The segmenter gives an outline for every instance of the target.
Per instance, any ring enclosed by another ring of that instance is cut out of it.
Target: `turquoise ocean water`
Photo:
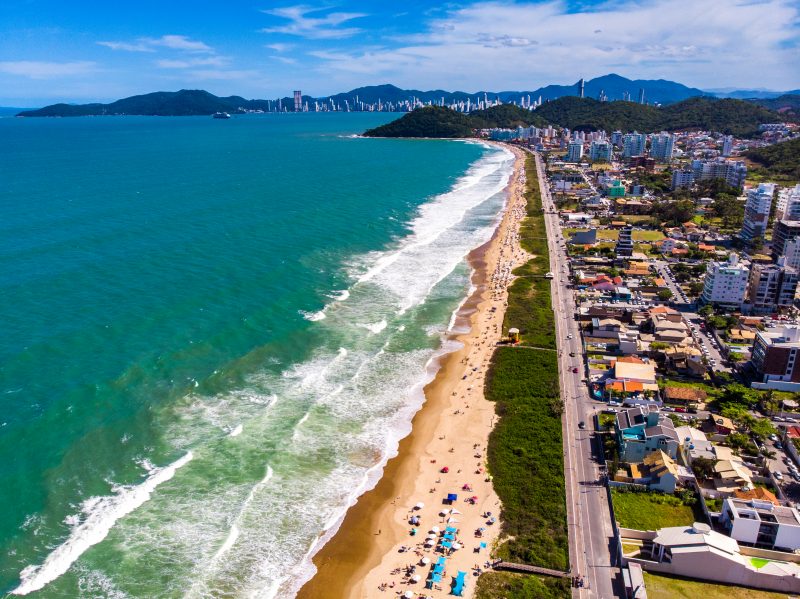
[[[67,119],[0,119],[0,481],[0,596],[65,597],[291,597],[312,571],[309,559],[360,492],[374,484],[382,465],[407,431],[454,311],[470,289],[465,253],[490,237],[511,168],[510,154],[465,142],[360,139],[352,135],[394,118],[388,114],[303,114],[236,117],[232,119],[120,117]]]

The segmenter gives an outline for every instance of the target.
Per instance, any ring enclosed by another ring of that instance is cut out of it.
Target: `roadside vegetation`
[[[510,599],[567,599],[572,596],[569,584],[569,579],[542,577],[497,571],[484,573],[478,580],[475,597],[477,599],[495,599],[499,598]]]
[[[699,597],[706,599],[785,599],[788,595],[784,593],[776,593],[734,586],[690,580],[646,572],[644,572],[644,577],[647,594],[650,599],[695,599]]]
[[[800,182],[800,139],[795,139],[763,148],[754,149],[743,155],[758,167],[751,174],[758,175],[765,180],[775,181],[784,184]]]
[[[525,170],[528,183],[526,193],[528,217],[522,221],[520,229],[521,247],[534,255],[533,259],[515,270],[514,274],[518,277],[509,289],[508,305],[503,326],[505,334],[511,326],[520,329],[521,344],[529,346],[552,349],[556,348],[555,330],[553,322],[552,301],[549,280],[544,278],[545,273],[549,271],[549,256],[544,219],[541,212],[542,204],[534,158],[529,156],[526,161]]]
[[[657,530],[661,528],[688,525],[696,521],[704,522],[705,518],[698,500],[691,491],[684,494],[668,495],[662,493],[633,490],[622,487],[611,488],[614,511],[617,521],[621,527],[642,530]]]
[[[495,351],[486,381],[486,397],[495,403],[499,420],[489,438],[488,462],[495,490],[503,503],[501,516],[504,541],[497,550],[497,555],[505,560],[526,563],[564,571],[568,571],[568,550],[561,420],[562,406],[559,391],[557,356],[554,351],[515,347],[501,347]],[[554,321],[550,301],[549,280],[521,278],[510,289],[509,307],[504,328],[524,324],[528,332],[527,343],[544,347],[554,347]],[[527,160],[528,218],[524,221],[521,235],[523,246],[538,256],[519,269],[518,274],[541,275],[550,267],[534,160],[530,156]],[[505,594],[509,597],[547,596]],[[515,587],[521,593],[528,587]]]

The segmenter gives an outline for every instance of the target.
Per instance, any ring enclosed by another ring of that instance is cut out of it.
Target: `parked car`
[[[675,412],[682,413],[686,413],[686,408],[682,407],[676,407],[675,410]]]
[[[780,481],[781,480],[783,479],[783,475],[779,472],[777,471],[773,473],[775,478]]]
[[[781,450],[783,449],[783,445],[779,442],[775,442],[774,445],[776,449]]]
[[[778,441],[778,439],[777,435],[773,434],[772,433],[769,437],[770,440],[774,442]]]

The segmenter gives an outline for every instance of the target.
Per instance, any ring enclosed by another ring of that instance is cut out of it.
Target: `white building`
[[[574,141],[569,143],[566,161],[569,162],[576,163],[580,162],[583,157],[583,143],[579,141]]]
[[[731,155],[733,148],[733,138],[732,134],[727,136],[723,137],[722,149],[721,154],[723,157],[727,157]]]
[[[690,187],[694,181],[694,172],[690,170],[675,170],[673,173],[671,187],[674,190],[685,187]]]
[[[672,134],[662,132],[662,133],[651,136],[651,145],[650,156],[657,161],[663,162],[667,162],[671,161],[673,155],[675,136]]]
[[[789,551],[800,549],[800,515],[795,508],[777,506],[768,501],[755,499],[748,500],[733,498],[726,498],[722,509],[720,521],[731,537],[739,542],[762,548]]]
[[[607,141],[593,141],[590,146],[590,159],[594,161],[600,160],[611,161],[612,155],[612,149],[611,144]]]
[[[800,270],[800,237],[794,237],[785,241],[782,255],[785,260],[785,264],[795,269]]]
[[[748,263],[739,263],[738,255],[731,254],[727,262],[718,262],[712,261],[708,263],[703,292],[701,296],[701,303],[739,309],[746,296],[750,268]]]
[[[793,304],[797,289],[798,281],[798,271],[790,266],[786,266],[782,258],[779,264],[771,264],[756,263],[752,264],[748,287],[747,300],[754,312],[773,312],[777,309],[791,307]]]
[[[623,148],[623,157],[627,158],[635,156],[640,156],[645,153],[646,135],[635,132],[633,133],[624,135],[622,140]]]
[[[765,236],[776,185],[771,183],[761,183],[757,188],[748,190],[744,214],[744,219],[741,232],[742,240],[749,241],[757,237],[765,238]]]
[[[717,179],[722,179],[729,185],[739,189],[743,189],[745,180],[747,175],[747,168],[744,162],[740,161],[731,161],[722,158],[715,160],[696,160],[692,161],[692,169],[694,173],[694,180],[697,181]]]
[[[775,215],[776,220],[784,219],[787,220],[800,220],[800,184],[792,188],[782,188],[779,190],[776,202]]]

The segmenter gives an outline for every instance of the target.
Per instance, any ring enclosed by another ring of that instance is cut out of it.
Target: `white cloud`
[[[214,53],[214,49],[201,41],[191,39],[186,36],[170,34],[155,38],[142,37],[132,42],[116,41],[98,41],[97,44],[108,47],[113,50],[118,50],[134,52],[154,52],[159,48],[165,48],[183,51],[193,53]]]
[[[265,47],[279,53],[283,53],[295,47],[291,44],[281,43],[273,43],[265,45]]]
[[[222,67],[228,64],[231,60],[226,57],[216,56],[201,58],[177,59],[162,59],[155,61],[156,66],[161,68],[180,69],[204,66],[209,66]]]
[[[288,20],[288,24],[261,29],[265,33],[275,33],[291,35],[314,39],[338,39],[351,37],[361,32],[361,28],[351,27],[340,27],[343,23],[367,16],[363,13],[345,12],[332,12],[318,17],[308,16],[322,12],[327,9],[303,5],[298,5],[262,11],[267,14]]]
[[[49,79],[88,74],[97,70],[96,63],[88,61],[54,62],[34,61],[6,61],[0,63],[0,73],[3,73],[25,77],[32,79]]]
[[[132,43],[128,42],[106,41],[98,41],[97,44],[100,45],[105,46],[113,50],[119,50],[133,52],[155,52],[155,50],[152,46],[142,42],[138,42]]]
[[[311,55],[326,62],[321,69],[339,71],[335,78],[340,84],[363,83],[363,75],[371,75],[374,80],[389,80],[404,86],[472,89],[487,88],[529,89],[551,82],[572,83],[582,76],[588,78],[616,71],[631,77],[672,79],[701,88],[729,85],[788,88],[800,85],[800,71],[797,67],[798,20],[800,13],[794,0],[767,0],[756,3],[745,0],[657,0],[606,2],[570,14],[564,1],[554,0],[536,3],[484,2],[453,10],[428,22],[426,32],[395,39],[393,46],[346,51],[317,51]]]

